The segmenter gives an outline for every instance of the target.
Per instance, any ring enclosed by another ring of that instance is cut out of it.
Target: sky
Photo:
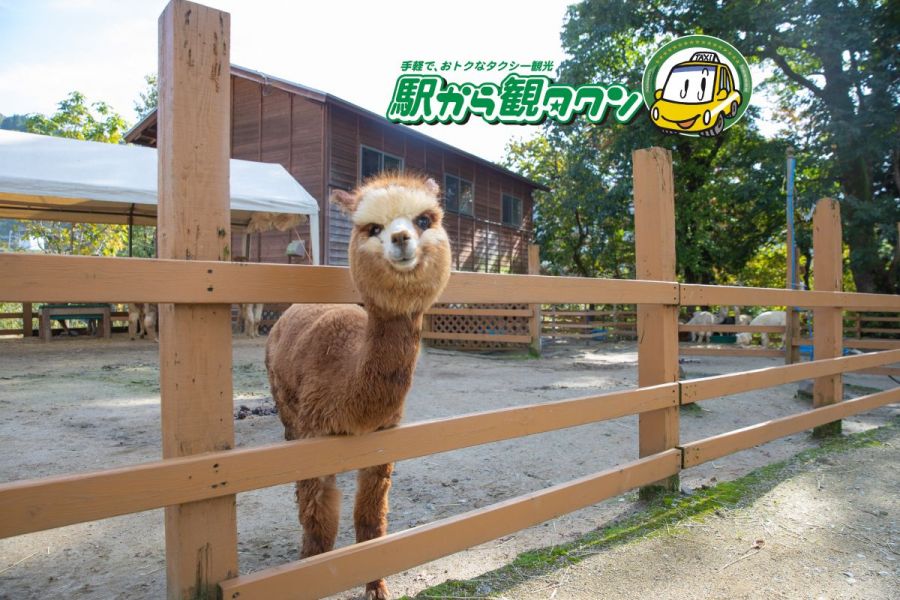
[[[568,4],[575,0],[543,0],[529,4],[506,0],[457,0],[453,2],[379,2],[259,0],[206,0],[206,4],[231,13],[232,63],[326,92],[380,114],[385,114],[403,60],[460,61],[552,61],[557,67],[565,57],[559,40]],[[0,114],[53,113],[58,102],[77,89],[91,101],[104,100],[132,124],[137,121],[133,105],[145,88],[144,75],[157,72],[157,20],[167,2],[163,0],[0,0]],[[480,119],[472,119],[465,125],[420,125],[422,132],[490,161],[500,161],[509,140],[529,137],[541,130],[539,126],[489,125]],[[764,135],[772,135],[776,129],[769,118],[771,103],[759,92],[753,96],[753,103],[762,106],[764,118],[758,122]],[[479,81],[467,73],[454,80]],[[753,77],[757,82],[763,74],[754,67]]]
[[[338,0],[320,2],[257,0],[207,0],[203,3],[231,13],[232,63],[333,94],[379,114],[384,114],[403,60],[465,61],[470,60],[552,60],[556,66],[564,59],[559,37],[569,0],[545,0],[529,4],[508,1],[400,2],[349,2]],[[145,87],[144,76],[157,70],[157,19],[167,2],[160,0],[0,0],[0,114],[53,113],[58,102],[74,90],[82,91],[90,101],[104,100],[133,124],[136,120],[133,104]],[[529,126],[492,126],[473,118],[466,126],[452,125],[422,126],[425,133],[484,158],[498,162],[510,138],[529,137],[540,128]]]

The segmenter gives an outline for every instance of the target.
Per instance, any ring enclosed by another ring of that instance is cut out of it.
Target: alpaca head
[[[438,185],[432,180],[405,174],[383,174],[371,179],[351,193],[337,190],[330,198],[350,216],[353,226],[348,252],[352,277],[367,305],[372,305],[389,314],[406,314],[423,312],[435,301],[447,283],[450,271],[450,249],[448,236],[442,225],[443,212],[440,206]]]

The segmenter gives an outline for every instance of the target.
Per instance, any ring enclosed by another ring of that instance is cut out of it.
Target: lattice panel
[[[526,316],[482,315],[430,315],[430,331],[436,333],[492,335],[511,335],[530,336],[530,318]],[[529,343],[499,342],[488,340],[428,339],[427,343],[434,347],[467,350],[495,350],[527,347]],[[433,308],[476,309],[530,309],[530,304],[442,304]]]

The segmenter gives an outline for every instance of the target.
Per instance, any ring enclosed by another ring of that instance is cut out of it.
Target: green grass
[[[807,468],[822,456],[862,448],[882,445],[882,440],[900,427],[900,417],[895,417],[888,425],[861,433],[821,440],[818,446],[802,452],[789,459],[759,468],[738,479],[698,489],[692,494],[661,493],[648,502],[642,503],[638,512],[567,544],[529,551],[521,554],[509,565],[469,580],[450,580],[420,592],[415,599],[448,598],[480,598],[495,595],[527,580],[566,566],[576,564],[588,556],[645,536],[669,535],[669,526],[688,520],[700,520],[718,512],[748,505],[791,476]],[[627,496],[633,500],[637,498],[637,492],[632,492]]]

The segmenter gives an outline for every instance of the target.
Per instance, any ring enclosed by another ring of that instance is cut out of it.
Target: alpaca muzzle
[[[394,268],[402,270],[408,270],[414,268],[418,261],[417,250],[419,242],[413,226],[410,220],[406,218],[399,218],[391,222],[382,235],[388,238],[385,242],[384,247],[386,257]]]

